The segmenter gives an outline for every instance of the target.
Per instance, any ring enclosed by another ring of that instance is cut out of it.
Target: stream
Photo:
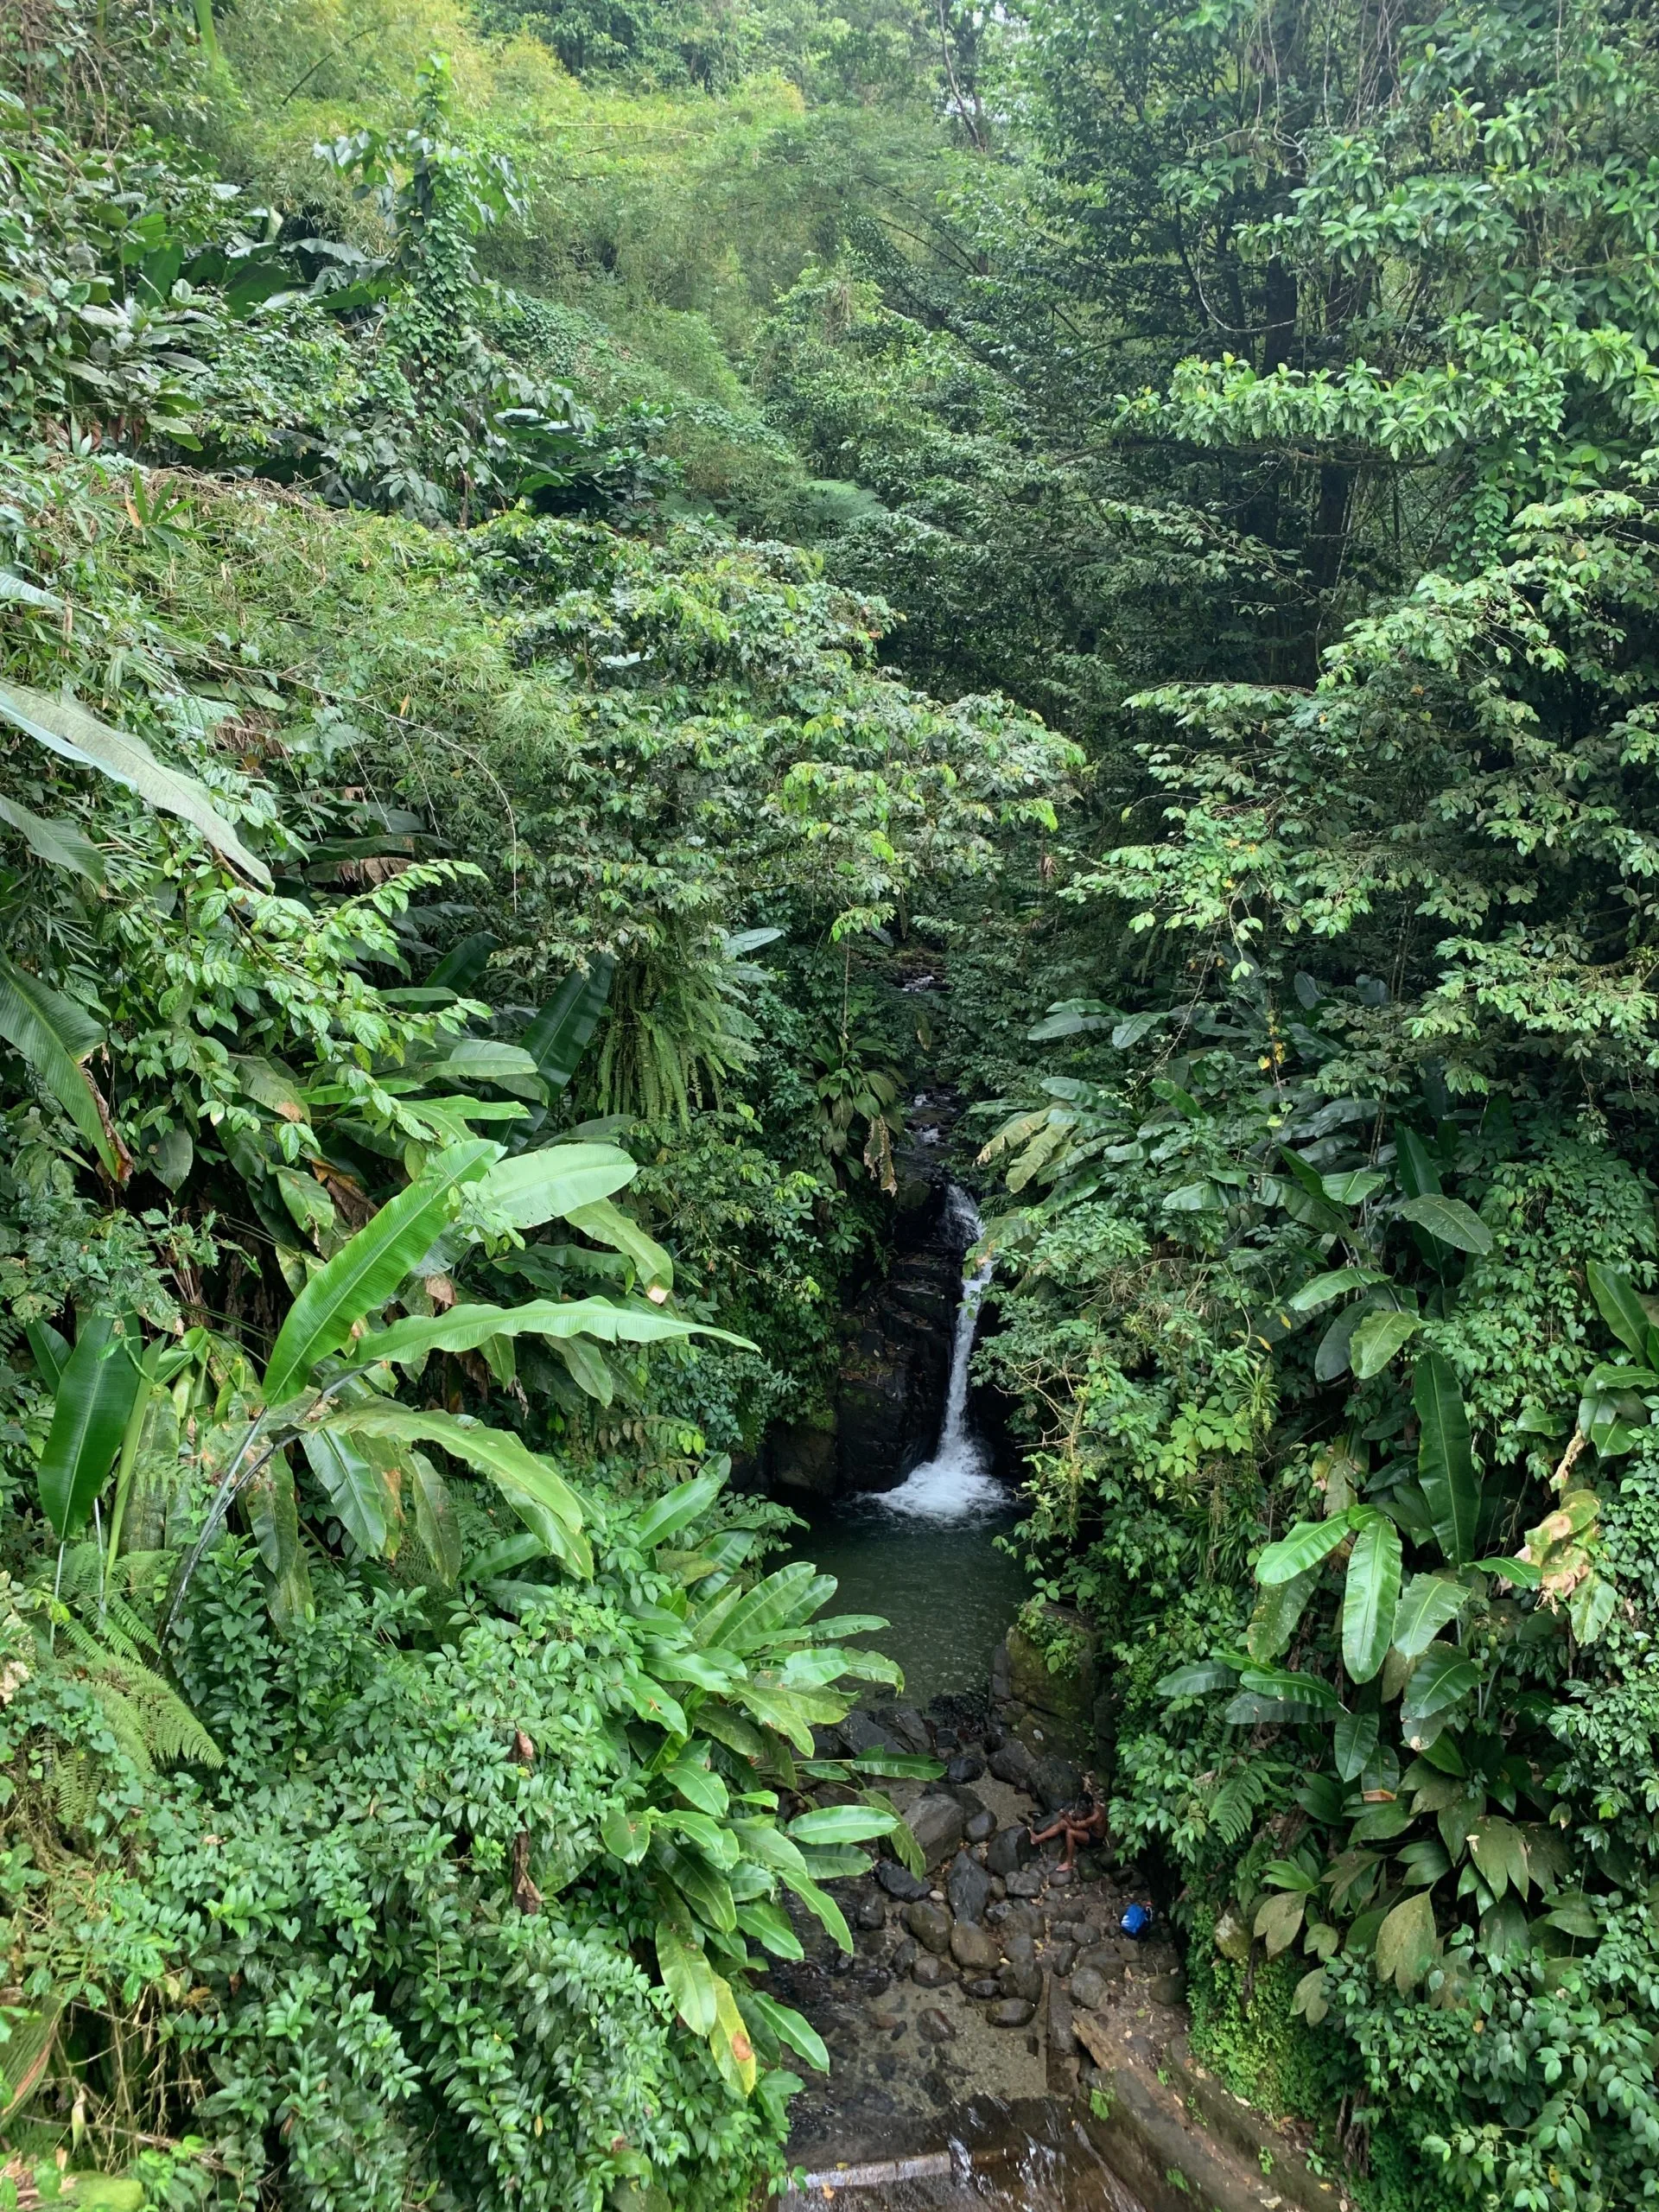
[[[905,1700],[923,1709],[939,1696],[983,1691],[992,1654],[1027,1592],[1023,1570],[995,1542],[1022,1517],[1014,1493],[992,1472],[990,1447],[974,1432],[969,1407],[969,1367],[981,1303],[992,1271],[988,1262],[964,1281],[956,1321],[944,1406],[936,1451],[893,1491],[843,1497],[814,1510],[793,1550],[839,1580],[833,1611],[879,1615],[891,1624],[871,1642],[905,1669]],[[980,1234],[980,1217],[967,1194],[953,1185],[947,1196],[948,1216],[966,1254]]]

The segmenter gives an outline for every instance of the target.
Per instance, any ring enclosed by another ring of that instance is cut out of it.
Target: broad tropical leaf
[[[1351,1289],[1370,1287],[1387,1279],[1378,1270],[1351,1266],[1319,1274],[1300,1287],[1287,1301],[1291,1310],[1300,1314],[1314,1312]]]
[[[95,1151],[113,1179],[123,1181],[130,1166],[115,1143],[91,1079],[81,1063],[103,1042],[103,1028],[76,1004],[0,955],[0,1036],[14,1047]]]
[[[161,763],[141,739],[101,722],[74,701],[15,684],[0,684],[0,714],[32,738],[61,757],[97,770],[139,795],[151,805],[189,822],[220,855],[262,888],[271,888],[269,868],[245,846],[232,824],[217,810],[205,787],[196,779]]]
[[[762,1991],[744,1988],[739,2000],[745,2012],[753,2012],[771,2030],[777,2039],[800,2056],[817,2070],[826,2074],[830,2069],[830,2057],[824,2043],[803,2016]]]
[[[1351,1368],[1357,1381],[1366,1381],[1383,1370],[1405,1343],[1423,1325],[1419,1316],[1408,1312],[1386,1309],[1370,1312],[1352,1332],[1349,1347]]]
[[[79,1533],[111,1471],[139,1388],[140,1372],[112,1316],[92,1315],[84,1323],[59,1380],[52,1421],[38,1471],[38,1493],[42,1511],[60,1541]]]
[[[787,1833],[797,1843],[814,1846],[853,1843],[869,1840],[889,1834],[897,1823],[897,1815],[864,1805],[839,1805],[811,1809],[790,1821]]]
[[[1449,1564],[1462,1567],[1472,1555],[1479,1503],[1479,1493],[1467,1416],[1455,1376],[1442,1355],[1429,1350],[1418,1356],[1414,1379],[1414,1402],[1420,1420],[1419,1473],[1436,1537]]]
[[[308,1282],[288,1314],[271,1353],[264,1383],[267,1404],[276,1404],[302,1387],[318,1361],[346,1342],[357,1323],[384,1307],[425,1253],[448,1216],[452,1193],[459,1185],[481,1176],[498,1154],[498,1147],[486,1141],[474,1141],[439,1154],[427,1173],[385,1205]]]
[[[716,2022],[715,1974],[701,1950],[683,1939],[666,1918],[658,1923],[655,1938],[657,1957],[663,1980],[683,2023],[695,2034],[705,2037],[712,2032]]]
[[[428,990],[448,989],[460,997],[468,997],[485,974],[491,957],[501,942],[488,930],[474,931],[456,944],[435,966],[425,981]]]
[[[1491,1230],[1465,1203],[1432,1192],[1402,1202],[1398,1210],[1402,1217],[1424,1229],[1436,1242],[1462,1252],[1482,1255],[1491,1251],[1494,1241]]]
[[[1586,1265],[1586,1279],[1597,1306],[1610,1330],[1640,1358],[1645,1355],[1649,1322],[1627,1274],[1592,1259]]]
[[[1198,1696],[1214,1690],[1236,1688],[1239,1678],[1236,1667],[1217,1661],[1202,1661],[1182,1665],[1164,1675],[1154,1687],[1154,1694],[1164,1698]]]
[[[76,874],[100,888],[106,880],[102,854],[73,820],[43,818],[10,798],[0,796],[0,819],[16,830],[36,857],[48,864]]]
[[[1337,1720],[1333,1734],[1333,1756],[1339,1777],[1344,1783],[1351,1783],[1361,1776],[1376,1748],[1380,1733],[1380,1719],[1376,1712],[1344,1713]]]
[[[1427,1649],[1441,1630],[1459,1615],[1471,1594],[1462,1584],[1442,1575],[1421,1573],[1413,1577],[1401,1595],[1390,1640],[1404,1657],[1415,1658]]]
[[[522,1048],[531,1055],[542,1077],[550,1089],[563,1089],[569,1082],[596,1027],[607,1001],[615,965],[609,955],[598,954],[586,972],[573,970],[553,997],[531,1020],[519,1039]]]
[[[633,1531],[633,1541],[640,1550],[649,1550],[677,1534],[707,1510],[723,1486],[727,1477],[723,1474],[705,1474],[679,1486],[655,1501],[641,1516]]]
[[[435,1316],[410,1316],[359,1342],[358,1351],[364,1359],[414,1364],[433,1351],[459,1352],[475,1349],[493,1338],[533,1334],[554,1340],[586,1336],[605,1343],[651,1343],[697,1335],[710,1336],[742,1349],[754,1350],[749,1341],[721,1330],[652,1310],[626,1307],[597,1298],[576,1301],[537,1300],[506,1308],[486,1305],[461,1305]]]
[[[404,1442],[433,1443],[493,1479],[508,1502],[553,1556],[584,1579],[592,1577],[592,1552],[581,1532],[583,1516],[578,1498],[545,1459],[531,1452],[516,1435],[442,1410],[382,1403],[334,1407],[318,1427],[349,1437],[381,1437]]]
[[[1407,1995],[1427,1974],[1440,1948],[1428,1891],[1421,1890],[1387,1913],[1377,1929],[1375,1956],[1378,1977],[1384,1981],[1392,1980],[1402,1995]]]
[[[607,1198],[569,1210],[563,1217],[590,1238],[623,1254],[632,1263],[640,1285],[671,1290],[673,1284],[673,1262],[669,1254]]]
[[[300,1535],[296,1498],[291,1465],[286,1453],[279,1451],[260,1465],[242,1487],[241,1504],[270,1579],[270,1601],[273,1621],[284,1634],[295,1628],[314,1610],[308,1563]]]
[[[1353,1533],[1354,1523],[1347,1513],[1318,1522],[1308,1522],[1296,1524],[1287,1536],[1263,1548],[1256,1562],[1255,1573],[1258,1583],[1270,1585],[1287,1582],[1317,1565]]]
[[[494,1211],[500,1211],[520,1230],[538,1227],[552,1219],[568,1216],[573,1209],[602,1200],[637,1175],[637,1164],[616,1146],[585,1143],[552,1146],[498,1161],[484,1180],[482,1194]]]
[[[1399,1532],[1387,1517],[1379,1513],[1366,1521],[1357,1534],[1349,1560],[1343,1606],[1342,1639],[1344,1663],[1351,1678],[1358,1683],[1370,1681],[1381,1667],[1389,1644],[1400,1596],[1402,1575],[1402,1546]]]
[[[372,1439],[356,1440],[331,1430],[315,1429],[301,1438],[306,1458],[334,1514],[361,1554],[377,1558],[394,1553],[401,1512],[381,1455],[374,1450]]]

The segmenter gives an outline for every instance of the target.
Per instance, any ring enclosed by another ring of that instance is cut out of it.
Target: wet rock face
[[[899,1251],[885,1281],[869,1287],[849,1313],[836,1400],[838,1486],[844,1491],[880,1491],[894,1488],[933,1451],[946,1388],[962,1277],[959,1232],[945,1220],[942,1189],[928,1210],[928,1225],[912,1249]]]

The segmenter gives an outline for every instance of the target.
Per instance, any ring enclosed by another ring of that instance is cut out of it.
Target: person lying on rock
[[[1097,1797],[1094,1776],[1085,1775],[1084,1796],[1076,1806],[1062,1809],[1049,1826],[1039,1831],[1028,1827],[1027,1833],[1033,1847],[1057,1838],[1064,1838],[1064,1851],[1059,1864],[1060,1871],[1071,1872],[1077,1847],[1102,1841],[1107,1833],[1107,1810]]]

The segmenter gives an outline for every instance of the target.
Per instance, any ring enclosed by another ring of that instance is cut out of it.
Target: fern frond
[[[1206,1807],[1209,1828],[1224,1844],[1230,1847],[1243,1841],[1250,1831],[1255,1815],[1267,1793],[1268,1779],[1260,1764],[1248,1764],[1236,1769],[1218,1788]]]

